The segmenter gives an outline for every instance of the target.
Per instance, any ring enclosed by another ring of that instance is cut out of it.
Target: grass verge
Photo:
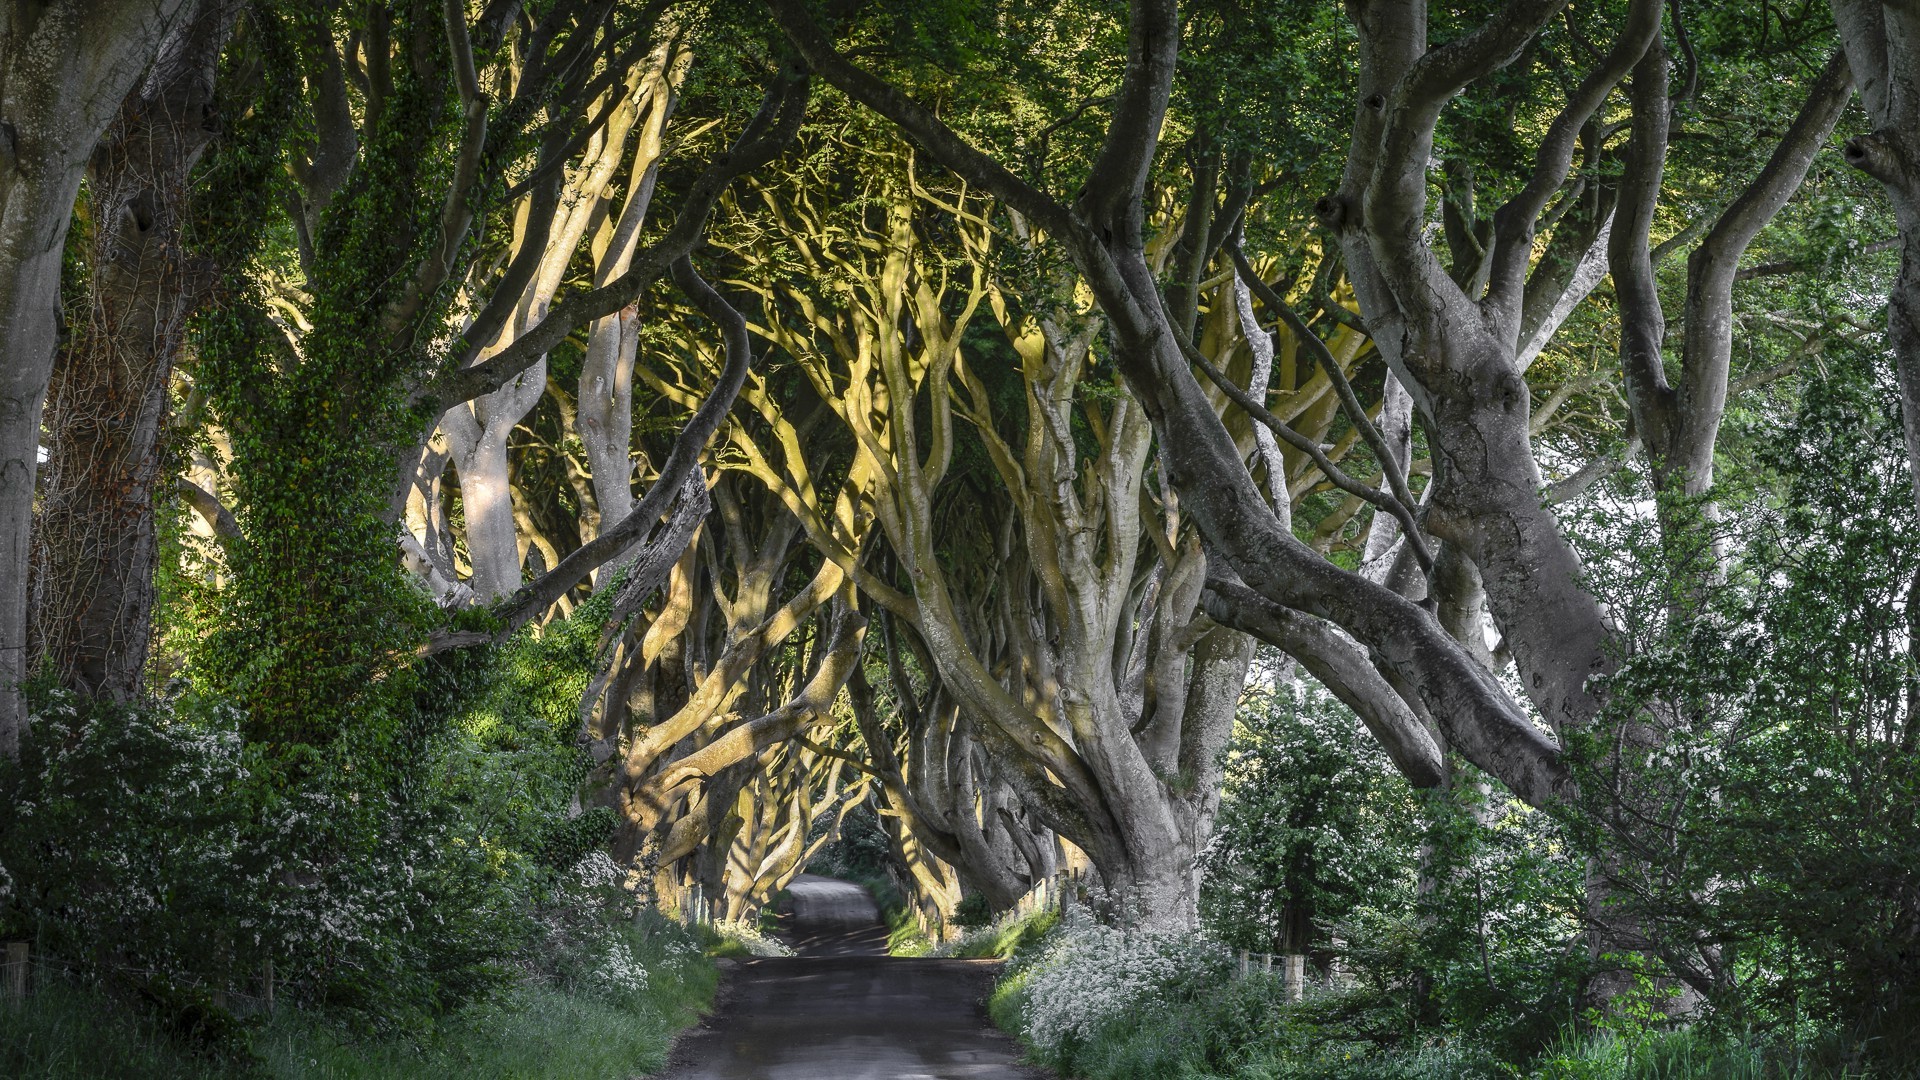
[[[494,1000],[449,1014],[429,1029],[404,1036],[358,1037],[313,1014],[290,1010],[249,1028],[238,1042],[216,1057],[195,1049],[156,1022],[96,990],[46,986],[12,1007],[0,1006],[0,1075],[25,1080],[94,1080],[101,1077],[137,1077],[147,1080],[625,1080],[661,1070],[673,1039],[711,1004],[718,972],[681,934],[655,928],[621,927],[629,952],[647,972],[644,986],[612,989],[584,980],[574,984],[525,981]]]
[[[1060,912],[1052,909],[1044,909],[1019,918],[1005,920],[972,931],[935,949],[936,955],[968,959],[986,959],[1011,960],[1039,943],[1060,922]]]

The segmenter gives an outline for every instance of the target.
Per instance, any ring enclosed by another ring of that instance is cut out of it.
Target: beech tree
[[[31,525],[42,415],[58,338],[61,262],[76,197],[91,155],[173,23],[199,6],[179,0],[168,2],[71,0],[52,4],[8,4],[0,18],[0,124],[0,321],[1,346],[0,373],[0,754],[13,755],[26,714],[18,685],[28,672],[28,585]]]
[[[35,520],[30,669],[48,669],[67,688],[127,703],[140,691],[148,654],[158,545],[156,510],[172,496],[166,473],[170,381],[187,338],[189,317],[218,279],[209,251],[188,252],[190,174],[223,124],[215,95],[216,68],[240,6],[230,3],[187,4],[88,160],[87,319],[55,359],[45,421],[47,433],[43,500]]]
[[[1326,561],[1298,540],[1261,494],[1195,367],[1206,369],[1148,257],[1146,202],[1182,45],[1178,10],[1168,2],[1129,5],[1127,62],[1084,185],[1068,201],[1036,187],[898,87],[848,59],[800,4],[771,4],[791,40],[822,78],[900,126],[932,158],[1034,224],[1069,258],[1110,327],[1112,356],[1155,424],[1163,473],[1220,566],[1247,589],[1237,597],[1273,621],[1324,620],[1358,643],[1418,715],[1430,717],[1449,746],[1537,806],[1575,798],[1562,741],[1594,723],[1617,652],[1609,618],[1583,584],[1582,567],[1542,492],[1547,484],[1532,447],[1530,396],[1521,361],[1531,341],[1526,312],[1557,309],[1569,286],[1556,274],[1531,274],[1545,211],[1568,186],[1582,130],[1636,68],[1635,95],[1663,90],[1664,69],[1645,59],[1663,34],[1659,4],[1630,3],[1604,51],[1594,47],[1530,151],[1532,163],[1478,235],[1485,267],[1451,272],[1427,223],[1429,162],[1448,103],[1537,44],[1564,4],[1516,0],[1483,22],[1449,28],[1450,39],[1431,46],[1427,5],[1416,1],[1354,5],[1359,65],[1351,142],[1340,186],[1316,207],[1323,226],[1339,245],[1371,340],[1411,399],[1435,455],[1434,479],[1416,511],[1418,529],[1459,554],[1464,581],[1480,588],[1526,699],[1514,700],[1485,663],[1486,644],[1453,633],[1435,612],[1396,590]],[[1716,430],[1728,376],[1713,325],[1725,312],[1724,269],[1793,187],[1844,104],[1845,69],[1836,62],[1819,81],[1769,166],[1695,258],[1699,314],[1690,316],[1691,362],[1704,370],[1683,410],[1696,431]],[[1653,106],[1638,106],[1642,187],[1626,182],[1608,244],[1616,254],[1652,246],[1633,199],[1650,197],[1644,182]],[[1595,949],[1649,948],[1630,927],[1606,924],[1604,866],[1595,873]],[[1678,445],[1661,445],[1660,468],[1681,467]],[[1552,290],[1529,304],[1533,286]]]

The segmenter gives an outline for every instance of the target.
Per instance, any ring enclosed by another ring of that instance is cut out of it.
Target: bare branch
[[[725,340],[725,363],[716,384],[678,436],[654,484],[629,515],[618,524],[569,554],[553,569],[515,593],[496,613],[505,623],[507,633],[539,615],[596,568],[621,554],[658,522],[689,476],[697,472],[699,459],[737,396],[751,363],[751,345],[744,318],[702,279],[684,255],[672,266],[675,281],[701,311],[721,326]]]
[[[1408,532],[1409,542],[1423,570],[1431,571],[1432,554],[1417,528],[1412,527],[1416,503],[1410,491],[1406,474],[1378,428],[1367,415],[1338,361],[1317,334],[1255,273],[1238,245],[1229,246],[1229,253],[1239,274],[1253,292],[1286,323],[1294,336],[1304,344],[1333,384],[1349,419],[1375,454],[1399,508],[1393,515]]]
[[[1536,223],[1551,196],[1567,180],[1580,131],[1646,51],[1659,31],[1661,21],[1660,0],[1632,0],[1626,21],[1605,59],[1587,74],[1553,122],[1537,149],[1534,168],[1525,187],[1494,214],[1495,247],[1488,293],[1482,304],[1516,331]]]

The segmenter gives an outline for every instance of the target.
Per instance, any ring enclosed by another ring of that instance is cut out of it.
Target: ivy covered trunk
[[[139,691],[149,643],[157,552],[156,508],[166,499],[165,434],[170,380],[192,309],[211,282],[207,266],[189,256],[182,241],[189,174],[216,131],[212,83],[231,5],[209,3],[176,27],[163,44],[155,68],[130,96],[94,155],[89,170],[90,267],[87,321],[55,363],[46,416],[47,457],[34,545],[33,661],[68,689],[125,702]]]
[[[402,331],[425,316],[407,311],[421,279],[422,251],[435,236],[432,191],[448,180],[424,149],[448,137],[447,34],[439,18],[416,9],[398,19],[391,32],[411,48],[417,63],[399,71],[366,137],[359,164],[337,189],[310,182],[302,191],[315,226],[305,261],[313,329],[295,343],[267,316],[264,297],[243,275],[206,323],[200,369],[233,450],[228,472],[237,502],[242,541],[229,549],[230,580],[225,623],[207,638],[199,661],[214,688],[247,704],[249,738],[279,748],[357,741],[368,751],[384,743],[406,687],[395,677],[421,637],[422,600],[406,583],[393,553],[395,532],[386,520],[396,446],[414,421],[405,398],[419,363]],[[318,80],[335,57],[326,24],[296,15],[292,29],[301,65]]]
[[[180,0],[61,0],[44,4],[9,4],[0,10],[0,756],[14,754],[26,713],[17,685],[27,675],[29,542],[44,404],[59,334],[59,288],[68,226],[88,158],[157,45],[160,30],[182,7]]]

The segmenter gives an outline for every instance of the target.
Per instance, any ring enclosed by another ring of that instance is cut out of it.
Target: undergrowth
[[[216,1047],[190,1042],[145,1011],[96,988],[54,985],[39,988],[22,1003],[0,1010],[0,1075],[21,1080],[93,1080],[104,1076],[164,1080],[626,1080],[662,1069],[674,1035],[694,1022],[711,1001],[718,976],[691,936],[672,922],[648,913],[611,931],[592,956],[546,957],[500,997],[464,1007],[405,1037],[360,1035],[312,1012],[291,1009],[248,1023],[236,1037]]]
[[[1615,1026],[1582,1032],[1569,1024],[1542,1051],[1517,1060],[1489,1044],[1416,1020],[1400,991],[1376,986],[1308,994],[1304,1001],[1290,1002],[1280,977],[1258,973],[1233,978],[1218,947],[1195,935],[1166,931],[1120,931],[1074,915],[1052,927],[1042,940],[991,953],[988,949],[1020,935],[1029,920],[1008,924],[1000,941],[983,933],[972,946],[985,955],[1016,956],[987,1004],[996,1024],[1020,1037],[1032,1060],[1065,1076],[1087,1080],[1786,1080],[1907,1080],[1920,1072],[1885,1064],[1870,1072],[1858,1066],[1859,1050],[1812,1031],[1800,1037],[1720,1031],[1707,1024],[1675,1028]]]
[[[1038,944],[1059,923],[1061,916],[1057,909],[1042,909],[1023,916],[1001,919],[987,926],[972,930],[950,942],[943,943],[935,948],[934,955],[957,958],[1011,960]]]

